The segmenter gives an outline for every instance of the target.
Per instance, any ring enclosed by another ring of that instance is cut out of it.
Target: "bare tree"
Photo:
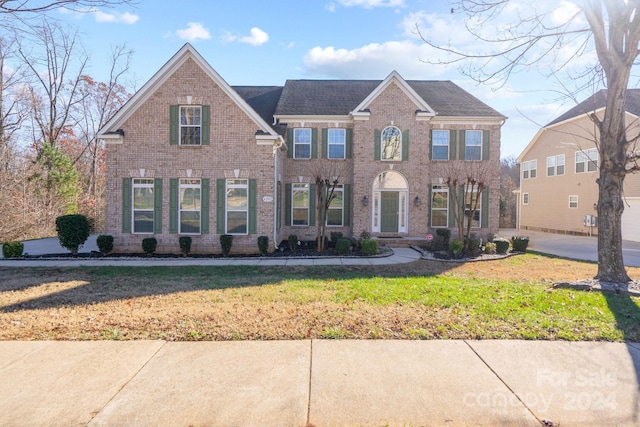
[[[87,9],[99,7],[111,7],[122,4],[134,4],[138,2],[131,0],[27,0],[0,0],[0,14],[10,14],[14,15],[31,14],[38,14],[61,8],[65,8],[78,11],[86,11]]]
[[[462,72],[480,82],[504,84],[514,73],[540,64],[548,75],[562,81],[561,71],[579,58],[587,58],[595,51],[595,59],[583,71],[563,80],[579,82],[575,90],[582,90],[603,83],[607,90],[606,108],[603,116],[590,115],[597,126],[599,137],[599,198],[597,206],[599,219],[598,244],[598,272],[596,278],[603,281],[622,283],[630,281],[624,266],[622,248],[621,218],[624,209],[623,184],[626,176],[639,170],[637,162],[639,154],[630,150],[631,141],[627,138],[626,113],[626,95],[632,68],[639,54],[640,30],[640,0],[583,0],[579,2],[545,2],[526,6],[516,13],[517,18],[511,23],[498,22],[500,17],[512,3],[508,0],[459,0],[454,3],[453,11],[466,15],[467,29],[480,41],[490,44],[495,50],[477,53],[449,45],[441,46],[424,37],[425,42],[449,55],[449,59],[441,62],[462,64]],[[560,6],[566,13],[564,17],[554,13]],[[568,47],[574,54],[564,56]]]
[[[336,196],[336,189],[341,185],[344,178],[344,167],[342,163],[324,161],[320,159],[316,159],[310,167],[314,177],[316,186],[316,216],[318,219],[318,224],[316,234],[317,247],[319,251],[325,250],[326,232],[327,218],[328,212]]]
[[[517,198],[513,192],[519,188],[520,174],[520,169],[514,156],[510,156],[501,160],[500,165],[500,228],[514,228],[516,224],[517,202]]]

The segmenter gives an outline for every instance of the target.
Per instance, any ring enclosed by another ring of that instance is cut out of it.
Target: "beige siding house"
[[[321,175],[339,183],[327,216],[327,232],[339,231],[348,236],[357,236],[365,230],[378,237],[395,236],[421,237],[439,227],[455,228],[447,179],[454,174],[482,173],[486,185],[474,223],[478,236],[498,232],[500,129],[506,118],[450,81],[406,81],[395,71],[384,80],[289,80],[282,86],[229,86],[189,43],[183,46],[101,130],[99,137],[107,143],[107,234],[113,235],[116,252],[140,252],[142,238],[153,236],[158,239],[158,252],[179,252],[178,236],[191,235],[194,253],[219,253],[219,235],[234,234],[233,253],[257,253],[257,236],[269,236],[271,250],[293,233],[301,240],[314,240],[317,228],[316,177]]]
[[[600,159],[596,148],[597,130],[589,115],[594,113],[603,114],[606,92],[600,91],[542,128],[518,158],[521,174],[518,214],[518,227],[522,230],[534,230],[566,234],[587,235],[597,235],[597,213],[595,208],[598,198],[597,178]],[[622,220],[622,239],[640,241],[640,174],[626,176],[624,189],[626,205]],[[627,122],[630,137],[637,135],[640,130],[638,119],[640,112],[640,90],[629,90],[627,98],[628,107]]]

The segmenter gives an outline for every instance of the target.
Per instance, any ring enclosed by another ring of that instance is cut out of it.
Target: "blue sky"
[[[557,101],[556,82],[543,77],[536,69],[522,71],[497,91],[486,85],[478,85],[460,72],[456,66],[435,65],[428,62],[443,55],[422,42],[415,31],[416,23],[423,34],[440,44],[452,43],[479,50],[485,48],[465,31],[462,13],[451,13],[451,6],[447,0],[205,0],[185,2],[162,0],[139,0],[138,5],[96,10],[82,14],[66,11],[53,11],[53,16],[78,27],[82,41],[91,56],[89,75],[104,81],[112,46],[125,43],[134,52],[130,71],[137,87],[141,86],[186,42],[190,42],[230,85],[283,85],[287,79],[383,79],[395,69],[406,79],[451,80],[509,118],[503,128],[501,157],[516,156],[524,149],[538,130],[538,125],[544,125],[573,105],[569,102]],[[565,1],[538,0],[542,3],[553,3],[560,14],[571,8],[572,4]],[[516,0],[512,4],[529,7],[528,2]],[[504,19],[510,19],[508,10]]]

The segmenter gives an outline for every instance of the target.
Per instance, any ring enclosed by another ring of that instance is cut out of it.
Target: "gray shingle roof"
[[[606,97],[607,91],[604,89],[597,92],[593,95],[569,110],[552,121],[545,126],[546,127],[589,113],[602,108],[606,107]],[[628,89],[626,101],[627,105],[627,112],[640,117],[640,89]]]
[[[256,111],[265,122],[271,125],[274,119],[273,116],[283,88],[280,86],[233,86],[232,88]]]
[[[347,115],[351,112],[372,92],[381,84],[382,80],[287,80],[275,113],[277,115]],[[479,116],[500,117],[504,116],[450,81],[415,81],[406,81],[426,103],[440,116]]]

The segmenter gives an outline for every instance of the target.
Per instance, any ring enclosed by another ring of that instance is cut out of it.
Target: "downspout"
[[[277,140],[274,144],[274,183],[273,198],[274,202],[273,205],[274,209],[273,218],[273,233],[274,249],[278,250],[278,242],[277,238],[278,232],[278,202],[279,204],[278,195],[278,177],[279,173],[278,166],[278,154],[284,142],[283,138],[279,135]]]

